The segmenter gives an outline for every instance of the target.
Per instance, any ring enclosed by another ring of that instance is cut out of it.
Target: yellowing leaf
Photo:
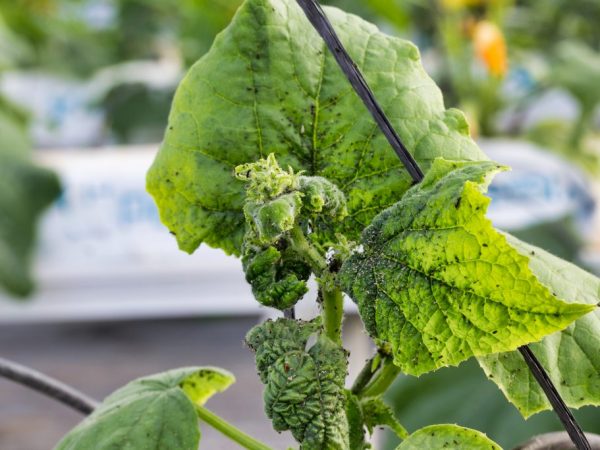
[[[562,302],[538,281],[529,268],[527,258],[516,251],[484,216],[490,199],[482,195],[492,175],[503,168],[492,162],[460,163],[437,160],[422,182],[409,190],[400,202],[379,215],[363,235],[364,252],[353,255],[342,267],[341,278],[345,289],[358,304],[361,314],[371,335],[378,340],[391,344],[395,363],[406,373],[417,375],[448,365],[455,365],[471,357],[512,350],[566,327],[575,320],[593,309],[591,305]]]
[[[268,321],[251,329],[246,338],[247,343],[256,353],[256,362],[261,379],[266,386],[264,394],[265,406],[268,417],[272,419],[274,429],[278,431],[290,430],[297,441],[301,443],[301,450],[347,450],[350,445],[344,385],[347,368],[347,354],[345,350],[321,333],[321,327],[319,321],[303,322],[286,319],[280,319],[276,321]],[[316,343],[307,349],[308,338],[315,333],[319,333]]]
[[[568,326],[565,330],[547,336],[540,342],[530,346],[568,406],[575,408],[587,405],[600,406],[600,311],[596,307],[594,312],[586,315]],[[560,298],[568,302],[580,302],[595,306],[600,300],[600,279],[538,248],[522,242],[511,236],[507,236],[508,242],[529,259],[529,267],[543,285]],[[518,352],[491,355],[479,358],[479,362],[490,379],[496,383],[509,399],[525,417],[551,408],[549,402]]]

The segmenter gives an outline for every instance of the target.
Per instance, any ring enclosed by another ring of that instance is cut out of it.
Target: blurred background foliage
[[[4,287],[9,293],[17,297],[27,296],[33,289],[33,281],[30,274],[30,261],[34,245],[35,233],[35,224],[39,215],[58,195],[60,190],[58,179],[52,172],[36,166],[30,160],[32,147],[27,130],[28,116],[26,112],[0,94],[0,213],[0,287]],[[16,66],[27,53],[27,48],[13,31],[0,18],[0,74]]]
[[[412,40],[419,46],[426,68],[442,89],[448,106],[456,106],[466,112],[474,137],[509,136],[536,142],[546,149],[566,157],[594,176],[597,172],[600,143],[597,112],[600,99],[600,6],[599,0],[332,0],[322,2],[341,7],[378,24],[384,31]],[[0,79],[3,74],[38,74],[66,81],[93,93],[83,97],[84,107],[101,111],[103,131],[93,145],[155,142],[161,139],[174,89],[185,70],[207,51],[215,35],[226,26],[242,0],[0,0]],[[411,429],[435,422],[453,422],[486,430],[497,442],[509,446],[536,433],[561,428],[549,412],[524,421],[472,361],[458,368],[448,369],[420,378],[401,377],[390,396],[403,423]],[[12,222],[4,216],[0,218],[0,280],[15,294],[26,294],[31,288],[27,275],[18,283],[6,268],[27,266],[33,239],[33,221],[41,209],[58,194],[58,181],[49,172],[33,167],[28,161],[31,142],[26,132],[35,115],[0,93],[0,184],[8,180],[8,168],[12,166],[10,182],[30,187],[12,191],[20,197],[11,197],[0,186],[0,210],[20,211]],[[521,237],[554,250],[561,256],[574,260],[580,244],[567,223],[553,222],[522,230]],[[591,409],[578,413],[589,430],[600,432],[600,416]],[[558,92],[563,97],[559,105],[572,105],[569,115],[547,99]],[[55,144],[34,138],[36,147],[50,147]],[[17,229],[23,230],[23,239],[10,240]],[[148,67],[154,67],[158,80],[148,77]],[[169,67],[170,79],[160,82],[164,75]]]
[[[376,23],[389,32],[415,41],[421,49],[428,70],[443,89],[448,106],[457,106],[468,114],[474,136],[516,135],[524,136],[580,161],[587,170],[597,170],[594,150],[588,138],[593,128],[594,112],[600,100],[600,85],[597,81],[600,56],[600,2],[595,0],[373,0],[330,0],[325,2],[356,13]],[[19,69],[42,71],[68,78],[87,79],[104,68],[130,61],[170,59],[180,61],[182,73],[208,49],[214,37],[230,20],[242,0],[2,0],[0,12],[10,34],[10,39],[2,39],[0,60],[17,52]],[[115,86],[97,101],[103,106],[107,125],[115,131],[110,138],[123,143],[140,140],[140,135],[130,130],[151,125],[159,129],[167,112],[174,85],[165,92],[146,91],[146,86],[129,81],[123,86]],[[523,119],[530,105],[554,88],[566,92],[578,104],[578,115],[574,117],[545,117],[532,123]],[[142,140],[154,141],[160,132],[142,134]]]

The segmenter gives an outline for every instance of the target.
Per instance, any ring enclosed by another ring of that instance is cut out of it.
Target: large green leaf
[[[276,321],[268,321],[250,330],[246,339],[247,343],[256,353],[256,361],[261,379],[266,386],[264,394],[265,406],[268,417],[272,419],[274,429],[278,431],[290,430],[297,441],[301,443],[301,450],[347,450],[349,446],[349,435],[344,384],[347,368],[347,354],[345,350],[321,333],[321,327],[319,321],[303,322],[286,319],[280,319]],[[318,332],[316,343],[307,349],[309,337]]]
[[[594,312],[579,319],[562,331],[546,337],[539,343],[532,344],[531,348],[544,367],[563,398],[568,405],[576,408],[587,405],[600,405],[600,312],[597,307]],[[600,300],[600,279],[538,248],[524,243],[511,236],[507,236],[508,242],[521,253],[529,257],[529,267],[539,280],[544,285],[555,295],[568,302],[578,302],[597,305]],[[528,369],[520,354],[515,352],[485,356],[479,359],[480,364],[490,379],[498,384],[507,397],[521,412],[526,417],[551,407],[546,397]]]
[[[244,232],[243,183],[232,176],[234,167],[274,153],[281,165],[325,177],[339,186],[347,197],[349,215],[337,228],[355,239],[377,213],[396,202],[411,184],[411,180],[318,36],[294,0],[246,0],[228,28],[218,36],[208,54],[195,64],[179,86],[173,104],[164,142],[148,175],[147,188],[158,204],[162,220],[176,236],[180,247],[191,253],[203,242],[239,255]],[[403,140],[425,170],[437,155],[450,159],[477,160],[486,158],[469,137],[468,125],[461,112],[445,109],[440,91],[423,69],[417,48],[409,42],[385,35],[374,26],[357,17],[333,8],[326,8],[327,13],[349,51],[357,62]]]
[[[30,160],[30,145],[24,127],[16,118],[0,109],[0,286],[7,289],[9,293],[18,296],[24,296],[30,293],[34,285],[29,273],[30,257],[34,241],[36,222],[44,208],[56,198],[60,191],[58,179],[52,172],[34,165]]]
[[[454,425],[449,424],[447,425],[434,425],[423,428],[413,433],[397,447],[397,450],[459,450],[501,450],[500,446],[491,440],[485,435],[478,431]]]
[[[221,369],[209,367],[192,367],[173,370],[133,381],[112,394],[86,419],[69,433],[57,446],[54,450],[107,450],[120,449],[137,450],[160,449],[197,450],[200,439],[200,433],[195,405],[203,405],[213,394],[227,389],[235,380],[232,374]]]
[[[594,308],[589,305],[563,302],[538,281],[528,266],[528,259],[508,244],[504,235],[495,230],[485,214],[490,199],[483,194],[492,176],[502,168],[493,162],[460,163],[436,160],[423,182],[409,190],[400,202],[379,215],[363,235],[364,251],[356,253],[344,264],[341,274],[342,285],[356,302],[370,334],[377,339],[391,344],[395,362],[405,373],[417,375],[448,365],[455,365],[471,357],[512,350],[562,329]]]

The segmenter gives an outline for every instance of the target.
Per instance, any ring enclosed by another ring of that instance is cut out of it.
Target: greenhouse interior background
[[[247,330],[264,318],[277,315],[254,302],[238,259],[204,245],[191,256],[180,250],[159,219],[154,201],[145,190],[145,175],[160,145],[174,91],[187,70],[209,49],[216,34],[229,23],[241,0],[0,0],[0,161],[16,149],[56,176],[61,191],[35,223],[36,245],[25,252],[35,287],[0,292],[0,356],[33,367],[100,400],[131,379],[181,366],[216,365],[236,373],[237,383],[226,393],[210,401],[216,412],[278,449],[294,443],[288,433],[276,434],[262,410],[262,387],[255,371],[253,354],[242,343]],[[419,47],[425,68],[444,93],[446,105],[464,110],[473,136],[491,159],[512,167],[512,171],[499,175],[490,186],[490,217],[497,227],[600,275],[600,2],[595,0],[333,0],[323,2],[357,14],[379,26],[386,33],[411,40]],[[387,398],[406,427],[412,429],[434,422],[448,422],[481,429],[503,446],[514,446],[535,434],[562,428],[551,412],[540,413],[525,421],[471,361],[417,378],[400,376]],[[80,414],[9,381],[0,378],[0,450],[48,450],[81,419]],[[353,304],[347,298],[344,338],[352,343],[350,371],[355,374],[372,350]],[[583,407],[574,413],[586,430],[600,433],[600,411]],[[228,449],[216,431],[204,429],[203,448]],[[57,183],[30,186],[37,196],[52,198]],[[395,438],[378,431],[378,448],[394,448]],[[0,167],[0,190],[11,192],[10,173]],[[27,226],[12,232],[33,233],[33,216]],[[299,306],[300,314],[310,315],[311,303]],[[3,234],[0,228],[0,263],[3,258]],[[12,213],[0,203],[0,215]]]

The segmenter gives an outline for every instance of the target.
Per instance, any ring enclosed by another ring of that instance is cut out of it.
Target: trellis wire
[[[65,384],[35,370],[6,359],[0,357],[0,376],[8,379],[44,394],[86,415],[94,411],[98,404],[97,402],[84,394]]]
[[[361,72],[344,47],[320,5],[316,0],[296,0],[310,22],[322,38],[350,83],[369,111],[415,183],[422,181],[423,173],[418,164],[409,152],[378,103],[373,93]],[[578,450],[591,450],[591,446],[581,428],[573,416],[543,367],[528,346],[521,346],[519,350],[530,370],[551,404],[556,414]]]

